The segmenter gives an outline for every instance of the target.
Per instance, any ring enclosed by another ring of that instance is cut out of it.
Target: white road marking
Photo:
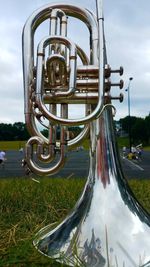
[[[131,165],[142,171],[144,171],[144,169],[138,165],[131,161],[126,158],[124,160],[128,161]]]

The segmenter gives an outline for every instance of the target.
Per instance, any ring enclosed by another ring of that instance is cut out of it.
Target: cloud
[[[124,102],[120,104],[117,100],[113,102],[117,109],[117,113],[116,118],[124,117],[128,114],[127,101],[127,94],[125,91],[128,85],[129,77],[134,77],[131,86],[131,105],[132,115],[145,117],[150,111],[149,105],[150,93],[149,87],[150,81],[150,38],[149,31],[150,19],[149,15],[150,5],[150,0],[141,1],[137,0],[132,1],[128,0],[114,0],[116,1],[109,0],[104,2],[105,29],[106,45],[107,46],[108,62],[112,68],[116,68],[123,64],[124,68],[124,75],[123,77],[125,84],[123,91],[125,96]],[[0,121],[8,122],[24,121],[23,106],[23,88],[22,65],[22,46],[21,42],[23,25],[29,16],[33,11],[49,2],[49,0],[38,0],[32,1],[26,0],[12,0],[14,1],[6,0],[1,4],[0,17],[0,34],[1,38],[0,47],[1,52],[0,61],[0,80],[1,108]],[[71,36],[76,42],[80,41],[81,47],[87,49],[86,31],[74,23],[70,27],[69,32]],[[78,0],[74,1],[67,1],[70,3],[82,6],[95,11],[95,0],[89,0],[85,1]],[[112,95],[119,95],[120,90],[112,88]],[[114,74],[112,80],[119,81],[120,77]],[[78,111],[81,112],[80,106]],[[61,2],[65,2],[62,0],[58,1]]]
[[[106,40],[108,55],[108,60],[112,68],[120,65],[124,65],[124,76],[123,76],[125,83],[124,90],[128,85],[129,77],[133,77],[130,93],[131,97],[131,108],[133,116],[140,116],[145,117],[150,112],[149,103],[150,94],[149,89],[150,75],[149,71],[150,61],[150,49],[149,26],[150,22],[148,8],[150,8],[150,2],[148,1],[141,2],[136,0],[132,2],[122,0],[124,1],[115,1],[115,5],[109,1],[105,5],[106,16],[105,19],[105,28]],[[123,89],[125,101],[121,104],[115,102],[117,109],[117,119],[126,115],[128,115],[127,102],[127,95]]]

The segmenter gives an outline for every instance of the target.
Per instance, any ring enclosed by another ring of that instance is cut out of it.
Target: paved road
[[[150,152],[145,151],[142,156],[142,159],[140,160],[132,160],[132,161],[125,158],[126,159],[122,159],[122,166],[126,177],[129,178],[146,179],[150,179]]]
[[[53,176],[57,177],[87,177],[88,173],[89,162],[88,151],[83,151],[75,152],[77,151],[73,151],[68,153],[68,159],[63,169],[56,175]],[[0,176],[1,178],[10,177],[18,177],[25,176],[25,172],[23,167],[21,166],[21,162],[23,158],[23,153],[22,153],[18,151],[7,151],[6,156],[7,159],[5,163],[5,167],[3,169],[1,165],[0,166]],[[59,157],[59,154],[56,156]]]
[[[87,177],[88,175],[89,162],[88,151],[77,151],[79,152],[73,151],[75,152],[69,152],[68,156],[68,160],[64,167],[55,177]],[[127,178],[135,178],[150,179],[150,152],[145,152],[144,151],[143,156],[141,161],[132,161],[125,159],[121,160],[124,173]],[[21,161],[23,157],[22,153],[18,151],[7,151],[7,162],[6,160],[4,170],[0,164],[0,177],[18,177],[25,176],[25,174],[24,170],[21,165]]]

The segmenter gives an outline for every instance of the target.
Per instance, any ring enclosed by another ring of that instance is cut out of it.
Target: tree
[[[0,140],[5,141],[9,141],[13,140],[13,129],[12,124],[7,124],[1,123],[0,126]]]
[[[133,142],[136,144],[142,143],[146,143],[147,142],[147,138],[146,125],[145,120],[141,118],[137,118],[135,123],[134,124],[131,129],[131,135],[133,139]]]
[[[146,117],[145,118],[146,129],[147,137],[147,143],[150,144],[150,114]]]
[[[70,134],[71,139],[72,138],[71,136],[75,137],[80,133],[82,129],[80,127],[76,126],[71,126],[67,128],[69,129],[68,130]],[[61,128],[58,124],[56,127],[56,139],[59,140],[60,140],[60,136]],[[40,132],[46,137],[48,137],[48,130],[46,129],[44,129]]]
[[[30,136],[27,130],[25,123],[19,122],[17,122],[13,124],[7,124],[1,123],[0,126],[0,140],[5,141],[23,140],[27,140]]]
[[[132,125],[134,125],[137,119],[137,117],[133,116],[126,116],[126,117],[119,120],[120,123],[122,127],[122,130],[126,132],[127,134],[129,131],[129,123],[132,129]]]
[[[123,131],[125,131],[128,135],[129,131],[129,126],[130,124],[131,136],[131,142],[135,144],[141,143],[142,142],[144,144],[150,144],[150,114],[144,118],[146,119],[132,116],[129,119],[129,116],[126,116],[126,117],[119,120],[121,126]]]

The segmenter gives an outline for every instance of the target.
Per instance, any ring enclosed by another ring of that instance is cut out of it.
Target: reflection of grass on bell
[[[51,224],[43,228],[39,231],[35,237],[33,244],[39,251],[41,253],[50,258],[52,258],[56,260],[56,261],[69,266],[78,267],[86,267],[85,263],[81,260],[78,254],[78,247],[76,244],[77,234],[78,236],[77,231],[72,237],[66,252],[62,252],[56,249],[53,249],[49,248],[49,241],[46,237],[46,235],[52,231],[58,224],[59,223],[53,223],[55,224]],[[54,242],[56,242],[52,240],[52,244]]]
[[[77,253],[74,252],[74,255],[73,252],[71,257],[67,257],[66,255],[62,253],[60,256],[59,260],[56,260],[63,264],[67,265],[67,266],[78,267],[87,267],[87,266],[86,264],[82,262]],[[65,265],[61,265],[63,266]]]

